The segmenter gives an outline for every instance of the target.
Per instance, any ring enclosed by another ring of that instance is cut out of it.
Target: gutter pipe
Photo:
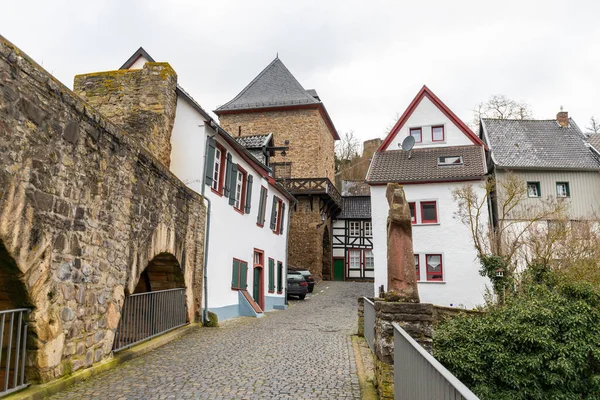
[[[203,268],[204,298],[201,322],[204,327],[205,322],[209,322],[208,313],[208,289],[207,270],[209,250],[210,229],[211,213],[211,202],[209,198],[205,197],[206,180],[206,176],[208,157],[209,140],[215,137],[216,133],[213,135],[207,135],[205,146],[204,161],[204,166],[203,173],[201,194],[208,204],[207,205],[206,227],[205,232],[204,259]],[[212,122],[209,126],[214,129]]]

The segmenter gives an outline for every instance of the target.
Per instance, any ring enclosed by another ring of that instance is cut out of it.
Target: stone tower
[[[285,157],[279,151],[271,161],[274,176],[299,200],[291,214],[289,237],[289,263],[298,267],[308,268],[317,277],[331,279],[331,220],[339,210],[341,197],[334,185],[334,145],[339,136],[324,105],[315,90],[305,90],[278,57],[276,58],[233,99],[215,110],[220,119],[220,125],[233,136],[249,136],[272,133],[275,147],[288,146]]]

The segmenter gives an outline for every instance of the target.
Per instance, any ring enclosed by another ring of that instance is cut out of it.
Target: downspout
[[[285,268],[284,279],[281,285],[285,285],[284,294],[285,301],[285,305],[288,306],[287,287],[287,282],[288,260],[288,254],[289,242],[290,234],[289,236],[290,228],[290,223],[292,207],[297,205],[297,201],[294,197],[294,201],[288,204],[288,213],[286,233],[285,259]]]
[[[211,202],[209,198],[205,197],[206,176],[208,157],[209,140],[215,137],[216,133],[213,135],[208,135],[206,139],[204,158],[204,165],[202,183],[201,195],[207,202],[206,230],[205,231],[204,259],[203,268],[204,297],[202,317],[201,320],[203,326],[205,325],[205,321],[209,322],[208,313],[208,288],[207,271],[209,247],[211,211]],[[213,128],[212,120],[211,122],[211,128]]]

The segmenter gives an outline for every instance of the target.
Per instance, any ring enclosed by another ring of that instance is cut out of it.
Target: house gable
[[[423,86],[387,136],[378,151],[397,150],[406,136],[409,136],[411,128],[421,128],[421,141],[414,144],[416,148],[473,145],[480,145],[485,146],[479,138],[427,87]],[[433,127],[443,127],[443,139],[434,141],[432,131]]]

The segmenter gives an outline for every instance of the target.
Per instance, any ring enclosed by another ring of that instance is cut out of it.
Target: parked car
[[[314,288],[315,282],[311,272],[307,270],[288,270],[288,275],[291,274],[301,274],[305,279],[308,285],[308,293],[312,293]]]
[[[301,301],[305,298],[308,291],[308,285],[304,277],[300,274],[290,274],[288,271],[287,286],[287,292],[288,296],[292,295],[293,296],[297,296]]]

